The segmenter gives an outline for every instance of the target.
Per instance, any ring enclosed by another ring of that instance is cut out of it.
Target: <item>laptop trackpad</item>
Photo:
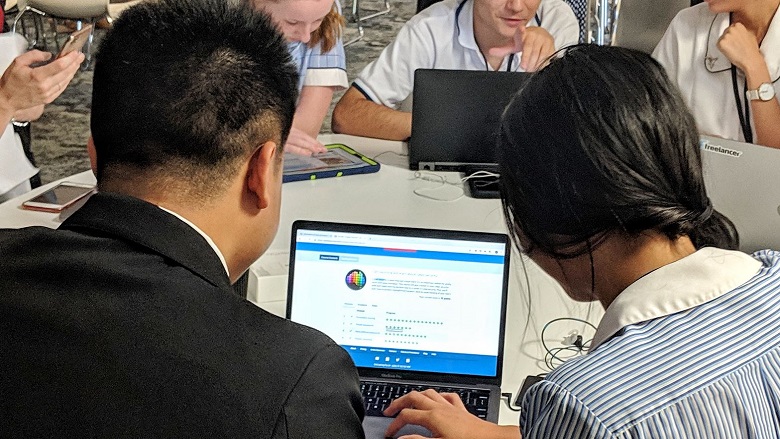
[[[385,438],[384,433],[394,418],[371,416],[366,416],[363,422],[363,427],[366,435],[366,439],[381,439]],[[413,425],[405,425],[396,435],[396,437],[404,435],[417,434],[426,437],[431,437],[432,435],[429,430],[419,426]]]

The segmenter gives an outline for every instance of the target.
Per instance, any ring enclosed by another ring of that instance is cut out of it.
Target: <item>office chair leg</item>
[[[391,8],[389,1],[390,0],[385,0],[385,9],[369,15],[361,18],[360,16],[357,21],[362,21],[377,17],[386,14],[390,12]],[[357,4],[356,0],[353,4],[353,9],[355,4]]]
[[[60,48],[60,44],[58,39],[57,36],[57,21],[54,17],[49,19],[50,28],[52,32],[57,52],[59,52]],[[46,36],[44,33],[44,38],[45,40]]]
[[[351,21],[357,24],[358,36],[344,43],[344,48],[362,39],[364,35],[364,30],[361,23],[359,3],[359,0],[353,0],[352,5],[352,10]]]
[[[44,30],[43,19],[47,14],[44,12],[30,6],[26,6],[25,8],[17,13],[12,26],[12,32],[16,33],[17,24],[21,22],[24,35],[28,40],[28,48],[41,47],[40,44],[42,40],[42,48],[48,51],[48,47]],[[27,27],[24,20],[24,15],[29,11],[33,12],[33,28],[35,32],[35,39],[31,40],[30,39],[27,34]],[[55,40],[56,38],[56,32],[55,34]]]
[[[28,43],[28,49],[32,48],[37,41],[30,41],[28,34],[26,22],[23,18],[23,14],[31,9],[28,7],[26,7],[22,10],[18,10],[13,22],[11,29],[11,33],[16,33],[17,25],[21,24],[22,35],[27,39]]]
[[[362,39],[364,35],[364,30],[361,24],[359,22],[357,23],[358,29],[358,36],[344,43],[344,47],[346,47]]]
[[[90,23],[92,26],[90,30],[90,34],[88,39],[83,49],[82,49],[85,56],[85,60],[81,66],[81,70],[84,71],[88,70],[91,64],[91,58],[92,60],[91,52],[91,48],[94,38],[94,34],[96,26],[97,19],[95,18],[90,19]],[[77,28],[80,29],[84,26],[81,21],[77,21]]]
[[[364,29],[362,26],[361,22],[370,19],[386,14],[391,11],[391,6],[388,0],[384,0],[385,9],[368,15],[363,17],[360,16],[360,11],[359,0],[353,0],[352,7],[352,14],[351,21],[356,23],[358,28],[358,36],[344,43],[345,47],[361,40],[364,35]]]

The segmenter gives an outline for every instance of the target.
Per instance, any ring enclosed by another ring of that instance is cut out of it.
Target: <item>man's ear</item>
[[[269,206],[271,196],[277,191],[271,186],[275,184],[276,173],[280,171],[277,164],[277,144],[271,140],[262,145],[255,151],[250,159],[249,167],[247,171],[247,189],[250,194],[254,195],[258,209],[263,209]]]
[[[97,155],[96,151],[93,137],[90,135],[87,142],[87,149],[93,174],[97,175]]]

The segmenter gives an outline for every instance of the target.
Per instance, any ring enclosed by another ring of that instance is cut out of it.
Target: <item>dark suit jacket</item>
[[[314,330],[271,315],[233,293],[223,266],[210,246],[196,231],[171,215],[139,199],[99,192],[57,230],[38,227],[0,232],[0,436],[168,437],[361,438],[363,410],[356,370],[348,354],[326,336]]]

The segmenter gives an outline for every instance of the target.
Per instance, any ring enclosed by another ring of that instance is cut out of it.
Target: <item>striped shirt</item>
[[[310,48],[306,43],[298,42],[288,43],[288,50],[298,70],[299,76],[298,87],[299,91],[305,86],[326,86],[344,89],[349,86],[346,70],[346,57],[343,43],[340,38],[330,52],[322,53],[320,44]]]
[[[346,70],[346,56],[342,38],[340,36],[333,47],[327,52],[323,53],[321,43],[309,48],[308,43],[298,42],[288,42],[288,51],[297,68],[299,74],[298,91],[300,92],[304,86],[320,86],[333,87],[338,90],[345,89],[349,86]],[[337,0],[334,3],[339,13],[341,13],[341,3]]]
[[[520,426],[524,439],[541,438],[780,438],[780,345],[776,336],[780,331],[780,252],[765,250],[749,256],[742,253],[711,248],[705,248],[672,264],[662,267],[638,280],[619,295],[607,310],[599,326],[589,354],[566,362],[529,390],[524,400]]]

